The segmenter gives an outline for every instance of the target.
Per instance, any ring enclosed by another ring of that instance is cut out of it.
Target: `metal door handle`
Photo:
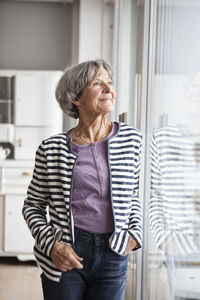
[[[128,113],[127,112],[123,112],[125,113],[119,114],[119,122],[127,123],[127,117]]]
[[[22,147],[22,139],[20,139],[22,138],[18,139],[17,143],[18,145],[18,147]]]
[[[26,176],[31,176],[33,174],[30,172],[25,171],[21,173],[23,174],[21,175]]]

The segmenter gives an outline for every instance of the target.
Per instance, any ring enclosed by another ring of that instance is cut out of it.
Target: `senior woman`
[[[29,186],[26,199],[23,208],[23,214],[35,240],[34,254],[43,271],[41,276],[44,298],[46,300],[122,300],[124,295],[127,271],[128,253],[141,247],[142,224],[141,209],[138,197],[138,189],[141,143],[141,133],[127,124],[107,121],[107,117],[114,107],[116,94],[113,85],[113,72],[110,66],[106,61],[101,59],[92,61],[87,61],[71,67],[66,70],[59,82],[56,91],[56,98],[63,112],[72,117],[79,120],[77,126],[66,133],[62,133],[51,137],[43,141],[36,152],[35,166],[32,180]],[[49,218],[45,217],[48,206]]]

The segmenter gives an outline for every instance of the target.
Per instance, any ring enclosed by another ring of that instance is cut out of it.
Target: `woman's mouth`
[[[111,101],[111,99],[109,98],[101,98],[103,99],[99,99],[99,101],[104,102]]]

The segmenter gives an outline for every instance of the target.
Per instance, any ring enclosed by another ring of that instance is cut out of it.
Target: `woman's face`
[[[74,104],[77,105],[78,109],[79,109],[79,113],[84,112],[88,114],[94,114],[92,113],[99,114],[103,114],[108,113],[112,111],[114,107],[116,94],[114,89],[112,80],[109,75],[107,71],[103,69],[97,73],[85,88],[81,96],[78,100],[79,101],[74,101]]]

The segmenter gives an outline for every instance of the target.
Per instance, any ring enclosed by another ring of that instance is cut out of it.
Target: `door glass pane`
[[[200,242],[199,238],[200,230],[200,54],[200,1],[192,0],[160,0],[151,2],[150,19],[149,77],[148,82],[148,97],[147,152],[146,163],[148,182],[150,182],[151,192],[149,196],[150,201],[145,207],[150,222],[146,224],[147,235],[148,255],[146,270],[147,282],[147,295],[142,299],[157,300],[200,299]]]
[[[13,92],[14,82],[14,77],[8,77],[0,76],[0,123],[12,123],[14,122],[13,117],[14,112],[13,111],[13,105],[14,101],[13,98],[14,90]]]
[[[114,3],[117,8],[117,40],[115,46],[115,53],[116,59],[115,63],[116,77],[116,90],[117,94],[116,111],[115,119],[119,119],[119,114],[126,113],[126,120],[123,121],[131,125],[137,125],[137,100],[139,97],[140,72],[141,70],[142,51],[141,51],[143,35],[143,5],[137,0],[119,0]]]

